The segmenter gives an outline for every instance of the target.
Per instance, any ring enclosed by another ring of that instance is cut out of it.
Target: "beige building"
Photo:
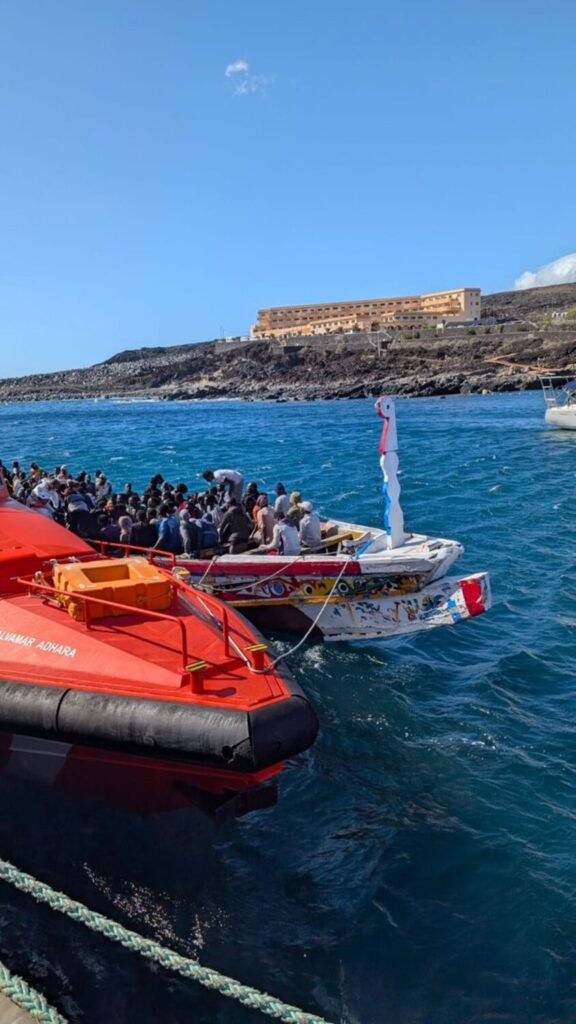
[[[282,307],[258,310],[258,322],[251,327],[251,338],[276,337],[286,335],[308,335],[363,330],[412,328],[429,324],[435,326],[440,322],[464,322],[481,318],[480,289],[464,288],[415,296]]]

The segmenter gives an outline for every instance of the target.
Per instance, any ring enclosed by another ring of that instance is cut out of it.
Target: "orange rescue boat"
[[[0,492],[0,766],[10,769],[24,765],[24,774],[62,784],[80,764],[83,788],[98,790],[97,779],[104,780],[108,795],[115,792],[123,767],[130,780],[131,805],[143,810],[187,804],[196,788],[225,796],[259,787],[279,773],[285,759],[309,748],[315,740],[318,724],[312,706],[284,666],[275,666],[264,640],[241,615],[215,598],[196,591],[150,557],[102,558],[88,544],[48,518],[11,500],[6,492]],[[243,801],[241,810],[258,803]]]

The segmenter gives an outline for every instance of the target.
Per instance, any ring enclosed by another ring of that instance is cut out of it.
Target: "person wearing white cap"
[[[26,501],[26,506],[48,518],[53,518],[53,509],[50,503],[50,490],[47,484],[46,480],[41,480],[41,482],[34,487]]]
[[[47,506],[50,510],[53,516],[57,515],[63,508],[63,503],[60,494],[59,486],[56,479],[52,477],[44,477],[38,486],[47,494]]]
[[[110,482],[102,472],[99,477],[96,478],[95,483],[95,496],[98,501],[108,498],[112,492],[112,486]]]
[[[313,510],[313,503],[307,500],[300,503],[300,507],[304,513],[299,524],[299,528],[301,544],[309,548],[316,548],[322,544],[321,524],[318,515]]]

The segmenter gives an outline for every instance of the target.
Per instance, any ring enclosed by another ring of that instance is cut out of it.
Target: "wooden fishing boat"
[[[322,521],[322,542],[314,551],[304,550],[299,556],[263,555],[252,552],[195,559],[177,558],[177,564],[189,583],[237,608],[261,628],[307,633],[331,641],[387,638],[462,622],[485,612],[491,605],[490,581],[486,571],[460,578],[447,575],[465,550],[458,541],[405,532],[399,496],[397,441],[394,401],[384,397],[377,402],[377,410],[384,423],[380,445],[380,462],[384,480],[384,528],[370,527],[329,518]]]
[[[452,541],[412,534],[401,547],[393,550],[351,550],[340,546],[332,554],[317,552],[291,557],[276,555],[263,559],[250,554],[225,555],[212,559],[178,559],[177,563],[187,574],[186,578],[196,587],[239,609],[261,629],[284,630],[303,633],[311,628],[311,633],[330,641],[391,637],[458,623],[485,612],[492,604],[488,573],[453,578],[446,571],[463,552],[462,546]],[[327,519],[325,526],[346,537],[369,537],[365,544],[385,540],[384,531],[372,531],[352,524]]]

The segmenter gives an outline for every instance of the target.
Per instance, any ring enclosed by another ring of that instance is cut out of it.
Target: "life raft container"
[[[90,618],[97,618],[124,615],[129,607],[154,611],[163,611],[170,607],[173,594],[170,580],[142,556],[60,564],[54,567],[54,586],[60,593],[57,599],[75,620],[84,621],[86,602],[75,601],[73,595],[99,598],[125,607],[115,609],[94,603],[90,607]]]

